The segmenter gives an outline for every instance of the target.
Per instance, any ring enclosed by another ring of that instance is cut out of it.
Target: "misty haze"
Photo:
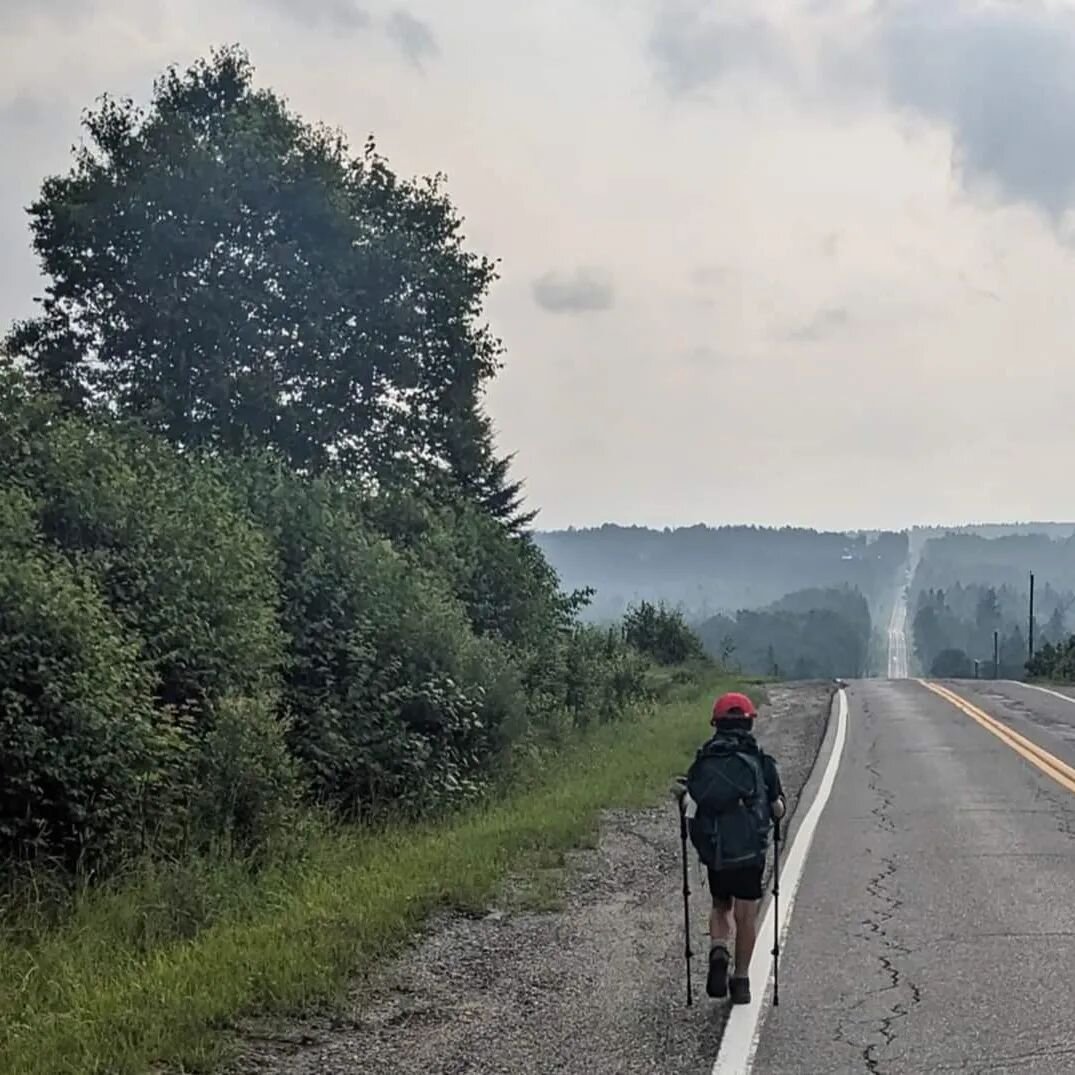
[[[1075,389],[1068,353],[1075,330],[1075,0],[859,3],[848,0],[560,0],[539,4],[366,0],[6,0],[0,32],[0,740],[0,1074],[681,1075],[1075,1071],[1075,507],[1062,491]]]

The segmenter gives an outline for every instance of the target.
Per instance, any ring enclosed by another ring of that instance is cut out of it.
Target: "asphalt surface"
[[[1068,764],[1075,766],[1075,689],[1071,685],[1047,687],[1050,693],[1025,684],[1011,681],[965,681],[940,681],[1004,724]]]
[[[755,1060],[754,1075],[814,1073],[1018,1072],[1025,1075],[1075,1073],[1075,798],[958,709],[913,681],[867,681],[850,687],[850,734],[837,780],[806,864],[781,968],[781,1007],[767,1011]],[[951,683],[948,687],[1065,760],[1072,761],[1075,706],[1017,685]]]
[[[781,1004],[763,1017],[753,1075],[1000,1073],[1075,1075],[1075,797],[962,711],[913,680],[852,683],[847,741],[836,781],[806,862],[781,963]],[[356,989],[350,1013],[272,1026],[248,1037],[236,1071],[336,1075],[353,1072],[498,1075],[556,1072],[602,1075],[707,1075],[717,1054],[727,1008],[704,997],[703,959],[696,960],[696,1006],[684,1008],[678,839],[669,809],[609,816],[598,849],[577,856],[565,909],[543,914],[492,912],[486,919],[438,922],[405,957]],[[1075,688],[1070,702],[1018,684],[962,681],[944,685],[1069,764],[1075,764]],[[823,688],[778,688],[773,695],[780,718],[759,729],[765,744],[783,763],[786,787],[798,797],[824,730]],[[704,954],[706,894],[693,868],[693,947]],[[768,973],[768,938],[761,938],[752,973],[756,989]]]
[[[355,986],[348,1011],[247,1026],[232,1072],[307,1075],[542,1075],[557,1072],[585,1075],[709,1075],[728,1009],[704,996],[708,893],[692,854],[692,941],[695,952],[695,1006],[685,1008],[681,863],[677,811],[670,801],[655,810],[607,815],[597,849],[572,855],[569,887],[562,910],[541,913],[517,912],[504,904],[480,918],[449,917],[433,924],[403,957]],[[831,684],[775,686],[759,720],[758,738],[778,759],[793,818],[828,722]],[[754,967],[759,987],[768,969],[767,945],[759,944]],[[706,714],[700,714],[699,741],[706,737]]]

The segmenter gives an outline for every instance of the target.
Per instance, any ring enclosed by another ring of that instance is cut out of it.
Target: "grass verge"
[[[714,691],[732,686],[725,680],[683,692],[635,718],[583,732],[533,780],[485,806],[424,827],[391,826],[379,831],[337,830],[315,836],[299,867],[285,862],[252,875],[236,863],[207,864],[181,879],[150,873],[134,883],[85,895],[62,926],[9,936],[0,943],[0,1071],[31,1075],[142,1074],[156,1062],[167,1062],[180,1070],[207,1071],[220,1059],[224,1026],[243,1013],[289,1011],[336,997],[354,974],[404,945],[429,914],[440,907],[481,911],[510,872],[551,864],[558,853],[591,840],[600,809],[644,805],[662,793],[670,776],[683,770],[706,730],[705,708]],[[189,936],[177,928],[188,902]],[[550,899],[546,882],[539,880],[540,901]]]

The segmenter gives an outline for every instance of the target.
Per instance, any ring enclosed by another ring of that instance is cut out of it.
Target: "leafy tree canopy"
[[[15,325],[4,347],[71,407],[131,415],[178,444],[216,449],[271,445],[303,471],[336,465],[376,485],[420,482],[424,488],[461,488],[509,524],[526,525],[520,489],[493,451],[491,426],[481,407],[481,388],[497,369],[502,346],[482,321],[482,302],[496,275],[494,262],[465,249],[461,220],[443,191],[443,175],[409,182],[396,177],[371,141],[354,157],[340,132],[301,121],[276,94],[256,87],[246,53],[234,47],[157,80],[149,108],[106,97],[83,117],[87,137],[68,174],[49,178],[30,210],[34,247],[49,281],[39,316]]]

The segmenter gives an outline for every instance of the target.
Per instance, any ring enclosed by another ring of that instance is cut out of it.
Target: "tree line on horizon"
[[[869,604],[857,589],[846,587],[810,588],[793,592],[762,609],[741,610],[733,616],[719,615],[703,621],[696,629],[707,653],[727,666],[748,674],[795,680],[842,678],[858,678],[868,674],[873,627]]]
[[[660,530],[609,524],[600,527],[536,533],[535,539],[567,587],[586,585],[595,590],[585,615],[593,621],[616,620],[627,606],[640,600],[665,603],[680,609],[691,621],[700,623],[717,615],[731,615],[742,609],[763,609],[793,591],[849,587],[857,589],[875,609],[890,601],[898,571],[908,557],[908,534],[885,532],[858,533],[822,532],[799,527],[709,526],[701,525]]]
[[[927,674],[957,678],[975,675],[975,661],[982,678],[994,675],[994,637],[1000,678],[1027,678],[1070,679],[1075,669],[1068,658],[1075,593],[1075,538],[1037,533],[1003,533],[991,538],[976,534],[948,534],[927,541],[911,587],[912,633],[918,665]],[[1034,659],[1029,665],[1029,571],[1035,572]]]

